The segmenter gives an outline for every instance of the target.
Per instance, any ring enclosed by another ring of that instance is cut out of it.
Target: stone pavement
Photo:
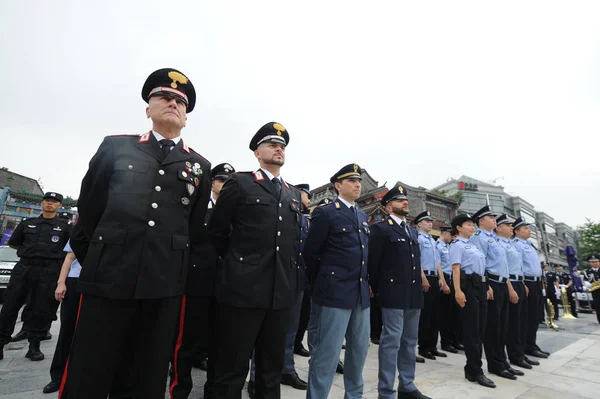
[[[508,381],[496,376],[490,376],[499,386],[495,389],[487,389],[464,379],[463,370],[465,359],[464,354],[450,355],[446,358],[417,365],[417,373],[416,384],[423,393],[433,398],[497,398],[508,399],[515,398],[530,399],[553,398],[597,398],[600,391],[600,328],[594,315],[582,314],[578,320],[559,320],[561,330],[557,332],[541,326],[538,335],[538,344],[545,350],[552,352],[550,359],[541,360],[541,365],[529,371],[516,381]],[[49,382],[49,368],[58,333],[58,322],[52,325],[53,340],[42,342],[41,347],[47,358],[40,362],[32,362],[24,357],[27,350],[26,342],[12,343],[5,347],[5,359],[0,361],[0,399],[33,399],[56,398],[56,394],[45,395],[41,391],[44,385]],[[377,345],[371,345],[363,374],[365,386],[364,399],[377,399]],[[200,385],[204,383],[205,373],[199,370],[194,370],[194,380],[197,385],[189,398],[197,399],[202,397]],[[343,398],[343,376],[336,375],[329,398]],[[282,385],[282,399],[305,398],[305,393]],[[308,369],[308,359],[296,356],[298,375],[306,380]],[[244,390],[243,398],[249,397]],[[19,322],[17,332],[21,327]]]

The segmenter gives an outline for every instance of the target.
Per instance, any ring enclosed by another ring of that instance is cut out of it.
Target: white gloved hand
[[[560,299],[561,297],[561,292],[560,290],[556,290],[555,293],[557,299]]]
[[[546,291],[544,288],[542,291],[543,296],[545,297],[546,295]]]

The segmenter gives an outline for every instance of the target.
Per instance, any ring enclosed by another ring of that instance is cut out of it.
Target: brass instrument
[[[551,328],[555,330],[559,330],[559,327],[554,321],[555,314],[553,305],[550,300],[550,299],[547,298],[545,305],[546,306],[546,310],[547,318],[546,325]]]
[[[568,291],[566,287],[562,287],[561,290],[561,297],[563,308],[563,318],[568,319],[573,319],[576,318],[572,315],[569,303],[568,295]]]
[[[600,290],[600,279],[599,281],[595,281],[591,283],[591,285],[588,289],[589,292],[593,292],[599,290]]]

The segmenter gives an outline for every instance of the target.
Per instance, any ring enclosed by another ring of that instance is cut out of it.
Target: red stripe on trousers
[[[173,382],[169,388],[170,398],[173,399],[173,389],[177,386],[178,382],[178,371],[177,365],[178,357],[178,353],[181,347],[183,334],[185,314],[186,299],[186,295],[183,295],[182,298],[179,323],[179,330],[174,354],[173,367]]]
[[[66,363],[65,368],[61,382],[60,388],[59,390],[58,399],[61,399],[66,382],[67,378],[69,362],[70,355],[70,353]],[[80,313],[83,294],[80,294],[80,298],[77,315],[75,326],[75,331],[76,331],[78,323]],[[75,332],[74,331],[73,340],[74,341],[75,336]],[[72,346],[74,344],[71,344],[71,348]]]

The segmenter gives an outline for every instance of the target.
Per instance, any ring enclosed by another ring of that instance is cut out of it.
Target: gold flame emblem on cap
[[[399,193],[402,194],[403,194],[403,190],[402,186],[398,186]]]
[[[358,165],[356,164],[353,165],[354,171],[356,173],[358,173]]]
[[[188,78],[182,74],[178,72],[174,71],[172,71],[168,73],[169,78],[172,79],[171,87],[173,88],[177,88],[178,87],[177,83],[182,84],[187,84],[188,82]]]
[[[274,123],[273,126],[274,129],[277,130],[277,135],[280,136],[281,136],[283,131],[286,131],[285,127],[278,123]]]

